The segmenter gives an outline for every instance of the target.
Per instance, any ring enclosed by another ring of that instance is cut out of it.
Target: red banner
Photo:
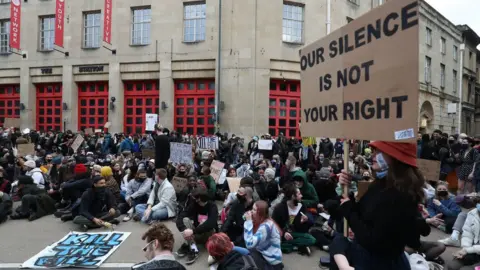
[[[21,22],[21,0],[12,0],[11,2],[10,31],[10,47],[15,49],[20,50],[20,40],[21,34],[20,36]]]
[[[111,44],[111,33],[112,13],[112,0],[105,0],[104,19],[104,39],[103,39],[106,43]]]
[[[55,21],[55,40],[54,44],[58,46],[63,48],[64,42],[64,30],[65,4],[65,0],[56,0]]]

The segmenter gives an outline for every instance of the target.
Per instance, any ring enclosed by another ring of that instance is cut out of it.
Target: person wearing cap
[[[93,178],[93,187],[86,190],[82,195],[78,215],[73,219],[73,223],[79,225],[82,231],[86,231],[92,228],[99,228],[105,226],[105,222],[109,222],[113,224],[118,224],[116,217],[120,216],[120,212],[117,208],[116,198],[108,188],[107,190],[105,178],[101,176],[97,176]]]
[[[18,176],[18,189],[17,193],[21,200],[21,205],[15,209],[15,213],[11,215],[11,219],[24,219],[28,218],[29,221],[32,221],[47,215],[53,214],[55,211],[55,202],[47,193],[44,189],[39,188],[37,184],[35,184],[33,179],[29,176]]]
[[[1,191],[0,192],[0,223],[1,223],[5,222],[8,218],[8,217],[12,212],[13,203],[11,198],[8,194]]]
[[[33,178],[35,184],[41,189],[45,189],[46,183],[44,175],[41,169],[37,167],[36,162],[32,160],[29,160],[24,163],[24,170],[27,172],[24,174]]]
[[[349,260],[351,267],[358,269],[385,269],[396,270],[411,269],[404,253],[405,246],[416,248],[420,246],[420,242],[417,224],[418,210],[418,205],[424,201],[423,185],[425,181],[423,176],[417,167],[416,158],[416,144],[379,141],[375,141],[370,144],[374,151],[372,168],[376,176],[366,192],[357,203],[352,193],[347,197],[343,196],[339,209],[340,213],[345,217],[355,236],[355,241],[351,242],[352,258],[348,258],[340,254],[334,255],[334,259],[337,264]],[[349,186],[353,176],[343,169],[339,177],[339,182],[345,186]]]
[[[62,194],[63,202],[59,207],[60,208],[55,215],[56,217],[60,217],[70,211],[73,204],[81,197],[83,192],[92,186],[92,180],[88,171],[87,167],[83,164],[76,164],[74,168],[74,178],[60,184],[60,189]]]

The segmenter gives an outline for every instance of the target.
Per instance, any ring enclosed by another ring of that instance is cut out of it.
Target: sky
[[[461,24],[468,24],[480,37],[480,18],[479,14],[480,8],[480,0],[425,0],[433,7],[456,25]],[[480,45],[476,48],[480,50]]]

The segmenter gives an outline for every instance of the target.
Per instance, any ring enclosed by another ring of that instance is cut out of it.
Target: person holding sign
[[[356,237],[351,244],[352,252],[351,258],[347,258],[351,267],[358,269],[380,269],[399,270],[410,269],[410,265],[404,253],[405,246],[419,246],[418,230],[416,226],[416,222],[418,215],[418,206],[424,199],[425,195],[422,188],[424,183],[424,179],[416,164],[416,144],[376,141],[370,144],[374,151],[372,169],[376,174],[376,178],[361,199],[357,202],[352,194],[347,198],[343,198],[339,210],[346,219]],[[339,176],[339,182],[345,186],[349,186],[353,176],[344,170]],[[333,256],[337,264],[346,257],[342,255],[338,254]]]

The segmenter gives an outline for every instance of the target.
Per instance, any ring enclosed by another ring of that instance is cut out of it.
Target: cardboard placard
[[[360,200],[367,191],[371,183],[372,185],[373,181],[358,181],[357,184],[357,192],[356,199],[357,201]]]
[[[142,157],[145,158],[154,159],[155,157],[155,150],[151,149],[142,149]]]
[[[17,156],[25,156],[33,154],[35,151],[35,144],[31,143],[26,143],[28,144],[18,144],[17,147]]]
[[[419,36],[419,4],[417,0],[396,0],[385,3],[323,38],[301,49],[300,63],[302,88],[301,95],[301,132],[303,136],[343,138],[390,141],[413,142],[416,138],[418,112]]]
[[[440,174],[441,162],[439,161],[430,160],[422,159],[417,159],[417,166],[418,168],[422,173],[426,181],[439,181]]]
[[[217,184],[218,184],[218,182],[222,173],[222,171],[224,168],[225,164],[217,160],[213,160],[213,161],[210,167],[211,172],[210,176],[211,175]]]
[[[21,120],[20,118],[5,118],[3,127],[6,128],[12,128],[10,127],[20,128]]]
[[[230,192],[237,192],[239,188],[240,184],[240,182],[241,178],[226,177],[227,180]]]
[[[271,140],[266,140],[262,139],[258,141],[258,149],[261,150],[272,150],[273,145],[273,141],[270,139]]]
[[[182,191],[188,184],[188,180],[187,178],[183,178],[175,176],[172,179],[171,184],[172,184],[174,188],[176,193],[178,193]]]
[[[94,132],[97,133],[102,133],[102,129],[95,129]]]
[[[90,135],[93,134],[93,129],[91,128],[86,128],[84,132],[85,132],[86,135]]]
[[[177,164],[191,164],[193,163],[192,158],[192,145],[190,144],[176,143],[171,142],[173,143],[170,143],[170,150],[171,148],[170,155],[170,159],[172,163]]]
[[[75,138],[75,139],[72,143],[70,147],[75,151],[73,152],[77,152],[78,149],[84,141],[84,140],[83,136],[79,135],[78,134]]]
[[[104,126],[104,128],[108,128],[107,129],[111,127],[111,122],[107,122]]]

